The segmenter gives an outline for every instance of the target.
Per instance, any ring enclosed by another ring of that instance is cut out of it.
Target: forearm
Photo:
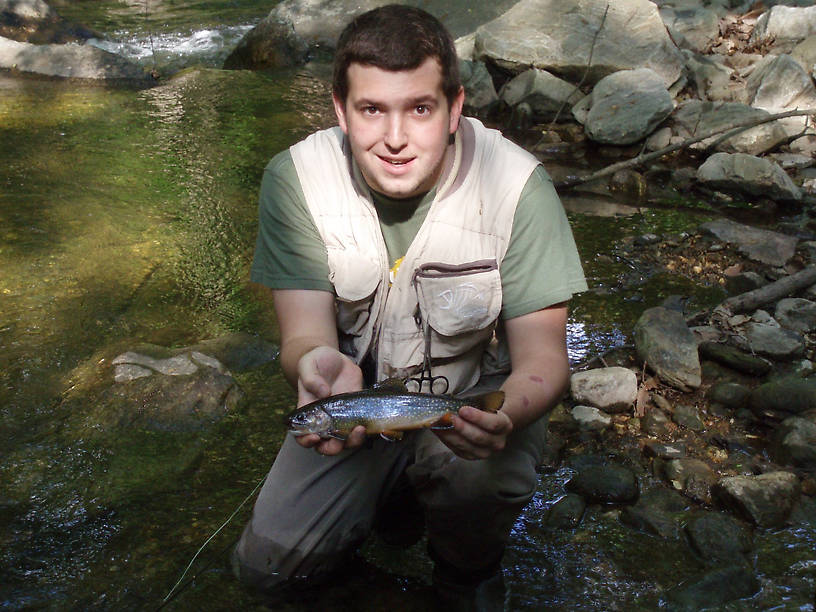
[[[505,401],[502,410],[512,421],[514,430],[520,430],[550,412],[562,398],[567,388],[569,377],[569,367],[566,357],[553,356],[548,362],[514,369],[502,386],[505,396]]]
[[[299,376],[298,365],[303,356],[318,347],[325,346],[337,349],[337,343],[328,338],[321,336],[299,336],[284,340],[281,345],[279,357],[281,368],[288,383],[296,390]]]

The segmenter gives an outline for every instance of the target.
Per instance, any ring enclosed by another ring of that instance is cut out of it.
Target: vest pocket
[[[334,286],[337,297],[336,305],[338,329],[344,334],[358,336],[362,334],[369,319],[377,288],[382,280],[382,272],[378,263],[370,258],[358,252],[334,247],[327,247],[328,261],[330,272],[329,279]]]
[[[432,328],[431,357],[438,358],[456,356],[468,350],[477,344],[490,339],[501,309],[502,300],[501,281],[496,259],[486,259],[461,264],[427,263],[416,269],[413,281],[416,288],[420,318]]]

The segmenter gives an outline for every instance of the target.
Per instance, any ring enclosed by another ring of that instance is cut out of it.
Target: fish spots
[[[544,381],[542,377],[533,375],[531,375],[528,379],[538,384],[543,384]]]

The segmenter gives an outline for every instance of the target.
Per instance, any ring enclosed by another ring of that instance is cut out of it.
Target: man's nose
[[[401,149],[407,145],[407,137],[406,126],[403,118],[398,114],[389,116],[386,126],[386,130],[384,142],[389,149],[396,150]]]

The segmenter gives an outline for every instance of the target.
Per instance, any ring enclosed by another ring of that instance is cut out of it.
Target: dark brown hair
[[[395,4],[391,4],[376,8],[358,16],[348,24],[339,37],[334,62],[333,91],[337,98],[345,103],[349,90],[347,72],[350,63],[357,63],[374,66],[389,71],[416,70],[429,56],[438,60],[442,71],[442,87],[449,104],[453,102],[461,86],[456,52],[452,37],[440,21],[430,14],[418,8]]]

